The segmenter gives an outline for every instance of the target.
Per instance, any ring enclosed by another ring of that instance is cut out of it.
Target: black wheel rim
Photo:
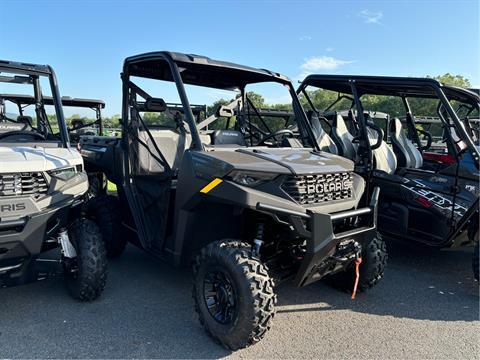
[[[207,272],[204,278],[204,300],[207,308],[211,316],[218,322],[222,324],[228,324],[232,322],[235,316],[237,308],[237,303],[235,291],[233,283],[228,275],[224,271],[215,269]]]

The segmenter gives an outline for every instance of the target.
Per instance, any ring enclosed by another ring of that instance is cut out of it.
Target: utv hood
[[[299,175],[325,173],[351,172],[354,168],[354,163],[348,159],[325,152],[314,152],[310,149],[288,148],[275,149],[265,148],[243,148],[230,150],[216,149],[207,153],[210,156],[227,163],[236,169],[242,170],[266,172],[285,174]]]
[[[72,148],[53,148],[31,147],[6,147],[0,146],[0,173],[29,172],[33,172],[46,171],[64,167],[78,165],[82,164],[82,157],[76,149]]]

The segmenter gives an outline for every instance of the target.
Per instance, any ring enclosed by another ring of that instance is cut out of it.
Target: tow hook
[[[252,251],[252,255],[255,257],[258,257],[260,252],[261,247],[263,244],[263,229],[264,231],[263,223],[259,223],[257,228],[257,232],[256,237],[253,241]]]
[[[354,287],[352,292],[351,299],[354,300],[356,296],[358,285],[360,277],[360,265],[362,262],[361,252],[359,250],[355,255],[355,280]]]
[[[61,245],[62,251],[63,256],[67,258],[75,258],[77,255],[76,251],[69,239],[68,233],[66,229],[62,228],[59,232],[57,238],[59,244]]]

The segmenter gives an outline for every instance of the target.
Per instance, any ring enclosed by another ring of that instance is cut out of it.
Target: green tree
[[[433,79],[437,80],[442,83],[445,84],[463,87],[467,88],[472,86],[471,85],[470,80],[465,77],[462,75],[453,75],[449,73],[446,73],[446,74],[433,77]],[[426,76],[429,77],[431,76]]]

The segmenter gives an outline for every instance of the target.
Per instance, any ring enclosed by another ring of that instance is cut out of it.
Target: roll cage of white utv
[[[98,125],[99,131],[99,136],[103,135],[103,130],[102,111],[105,107],[105,102],[101,100],[81,98],[77,98],[66,96],[61,97],[62,106],[67,107],[87,108],[93,110],[95,113],[95,121],[71,129],[67,127],[67,131],[77,130],[94,125]],[[35,105],[36,101],[34,96],[19,94],[0,94],[0,114],[2,111],[2,105],[4,106],[5,102],[10,102],[16,105],[20,116],[24,115],[25,108],[30,105]],[[50,96],[43,96],[43,103],[46,105],[54,105],[54,98]]]
[[[44,108],[44,98],[40,83],[40,77],[44,76],[48,78],[52,94],[52,105],[54,106],[59,127],[59,133],[62,146],[66,148],[70,146],[70,142],[64,116],[57,80],[53,69],[48,65],[40,65],[0,60],[0,82],[9,83],[32,85],[33,89],[35,104],[35,112],[39,122],[40,126],[45,127],[44,132],[46,132],[49,125]]]

